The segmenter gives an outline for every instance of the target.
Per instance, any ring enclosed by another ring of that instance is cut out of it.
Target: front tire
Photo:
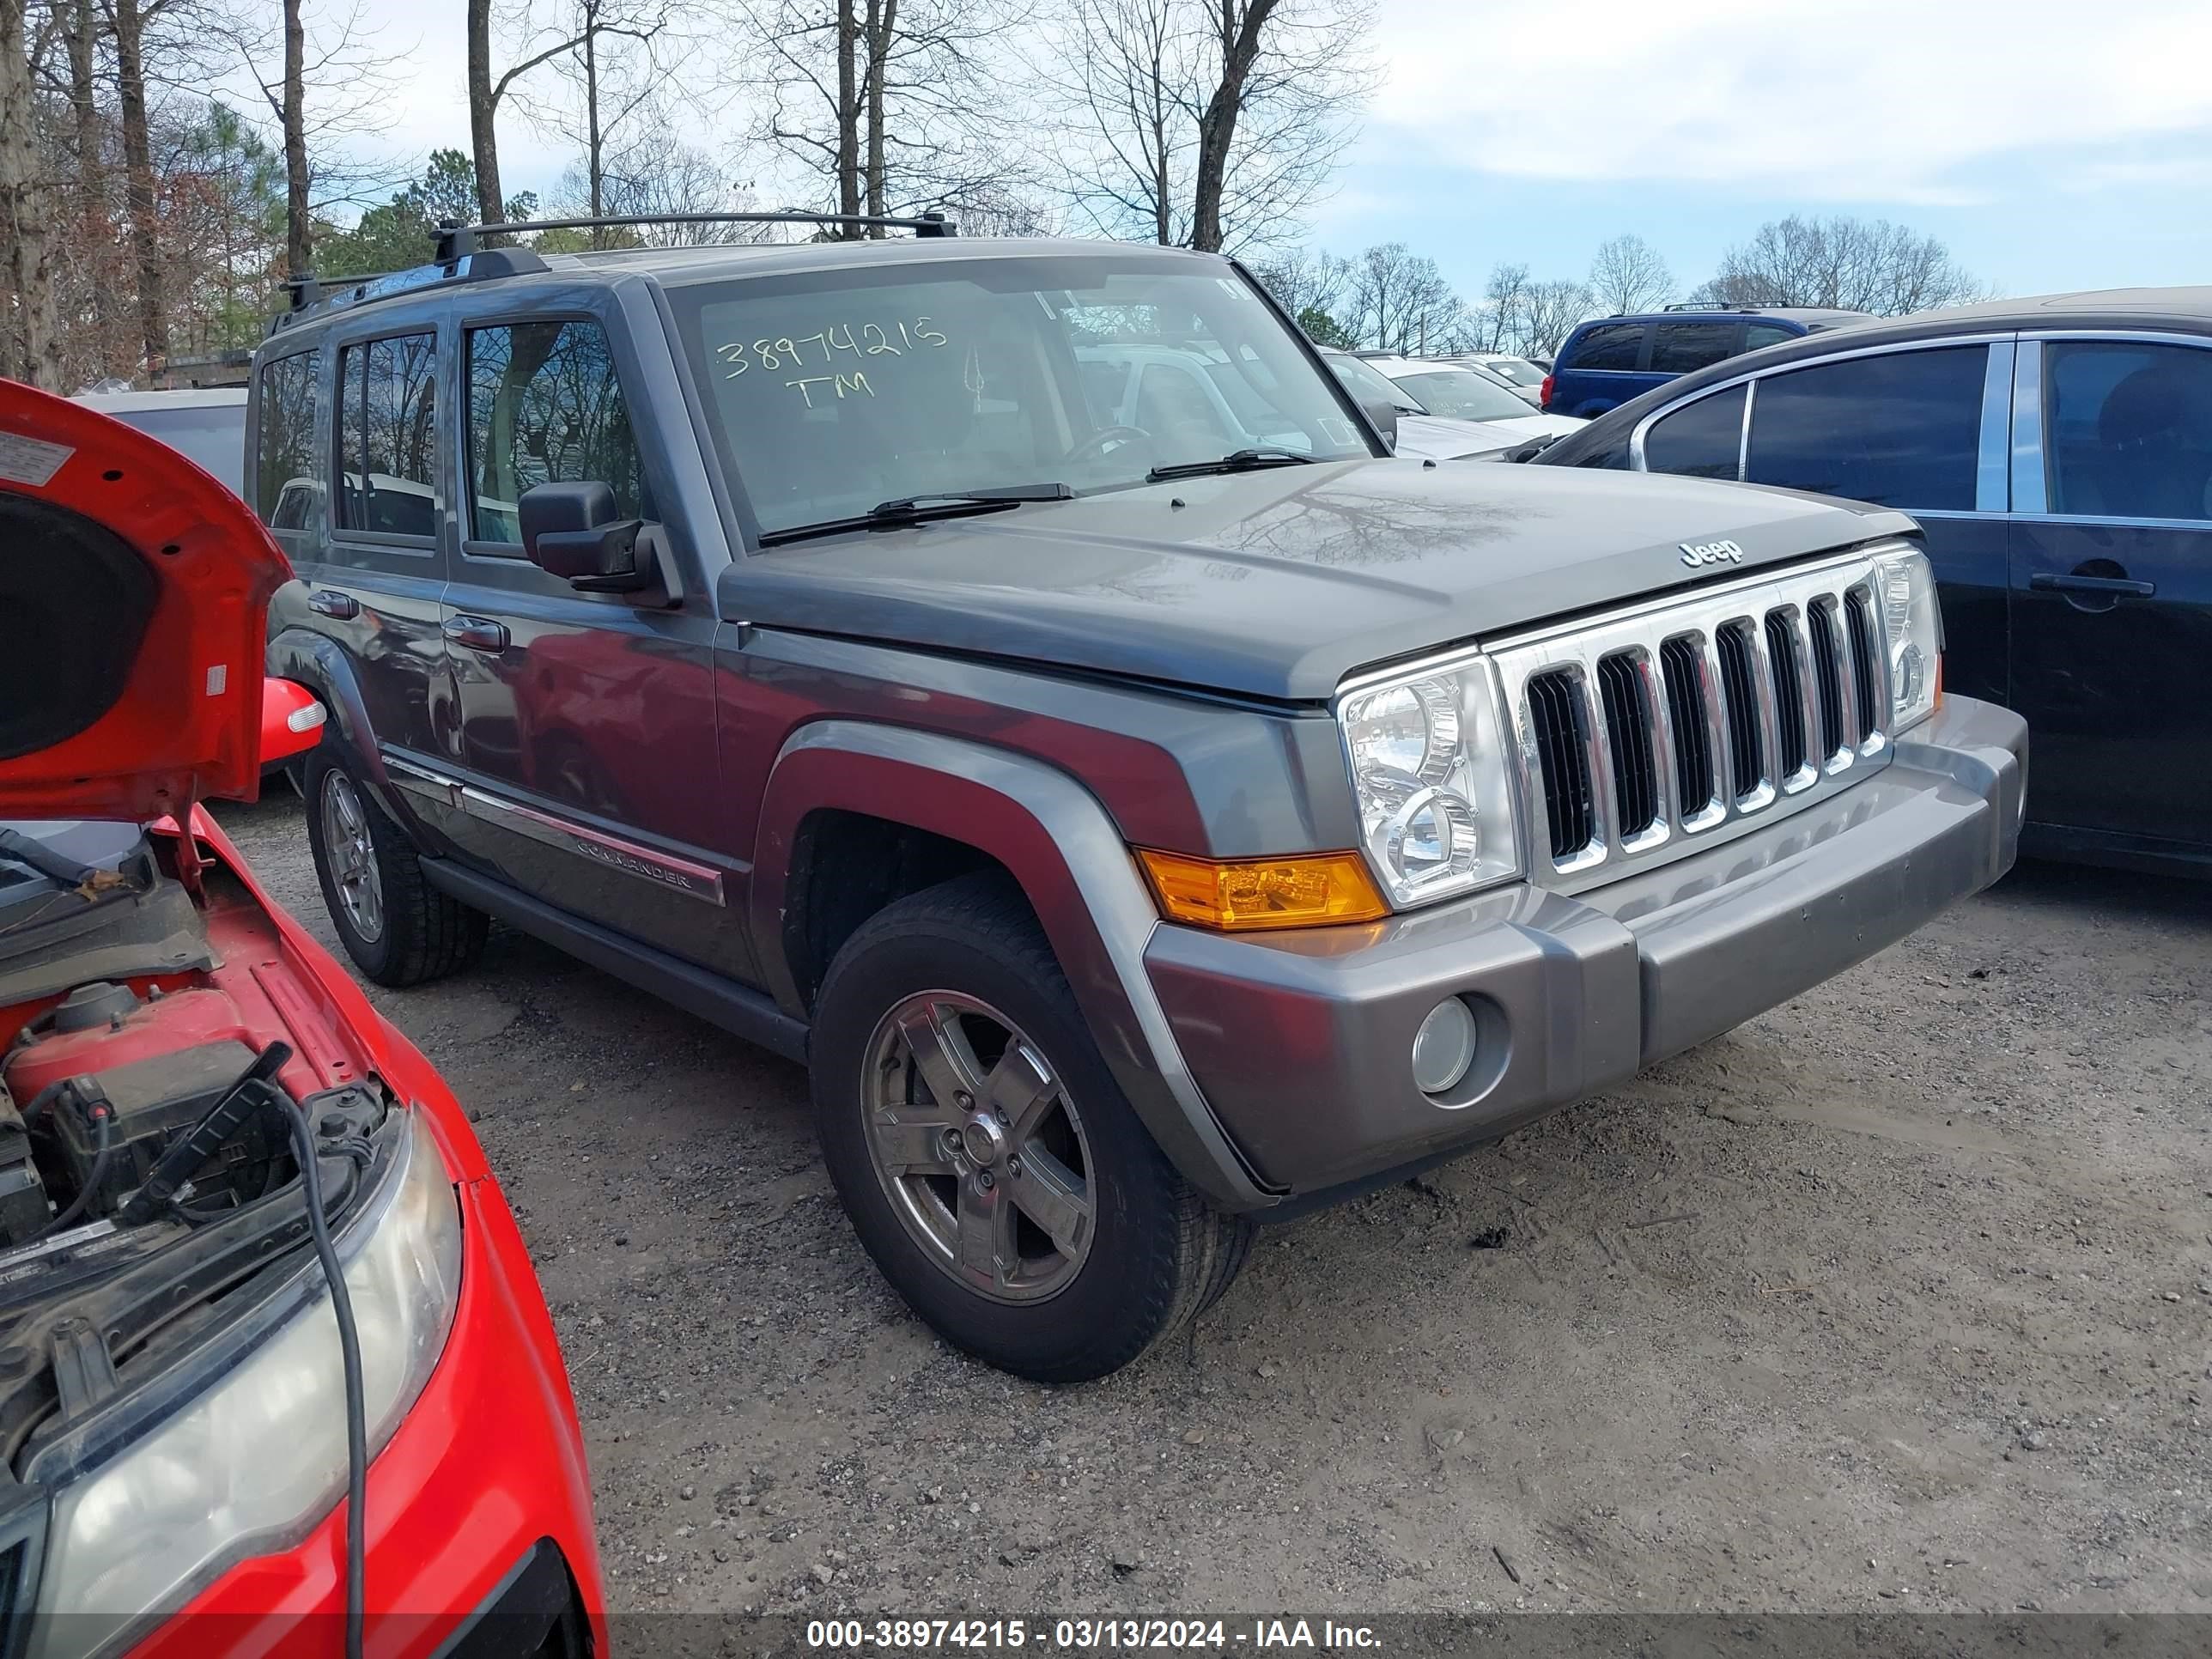
[[[348,954],[364,975],[380,985],[402,988],[444,976],[470,965],[483,950],[489,918],[429,884],[412,842],[346,763],[325,745],[309,757],[304,791],[313,859],[329,914]]]
[[[911,1307],[951,1343],[996,1367],[1043,1383],[1081,1382],[1115,1371],[1183,1326],[1227,1289],[1249,1248],[1251,1224],[1213,1212],[1159,1152],[1100,1056],[1056,959],[1020,893],[1001,876],[966,877],[895,902],[865,923],[837,954],[818,997],[811,1048],[812,1094],[825,1162],[864,1249]]]

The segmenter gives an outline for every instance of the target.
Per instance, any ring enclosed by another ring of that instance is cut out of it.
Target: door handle
[[[308,608],[316,613],[336,619],[349,620],[357,617],[360,611],[360,605],[351,595],[338,590],[312,590],[307,601]]]
[[[489,618],[463,614],[449,617],[441,623],[441,631],[447,641],[476,650],[494,653],[504,651],[509,641],[509,633],[505,625]]]
[[[2157,582],[2139,582],[2124,576],[2063,576],[2054,570],[2039,570],[2027,579],[2027,586],[2048,592],[2124,594],[2133,599],[2148,599],[2158,592]]]

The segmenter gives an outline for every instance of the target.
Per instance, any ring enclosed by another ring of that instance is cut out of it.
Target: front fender
[[[283,628],[269,640],[264,664],[269,675],[308,685],[324,702],[330,720],[362,766],[368,781],[388,793],[391,784],[353,668],[343,653],[330,638],[304,628]]]
[[[975,847],[1010,871],[1037,915],[1105,1060],[1158,1145],[1184,1176],[1222,1207],[1244,1212],[1270,1206],[1277,1195],[1259,1185],[1199,1092],[1144,967],[1143,950],[1160,920],[1115,824],[1096,798],[1064,772],[1006,750],[943,735],[860,721],[823,720],[800,728],[781,749],[766,782],[748,915],[769,989],[787,1012],[804,1016],[803,1000],[782,944],[793,852],[804,818],[817,810],[841,810],[874,816]]]

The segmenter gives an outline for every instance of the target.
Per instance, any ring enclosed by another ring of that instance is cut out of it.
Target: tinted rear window
[[[1748,449],[1747,480],[1911,509],[1970,510],[1975,507],[1980,422],[1987,348],[1972,346],[1887,353],[1770,374],[1757,384]]]
[[[308,351],[264,362],[259,368],[258,440],[255,509],[264,522],[274,529],[307,529],[321,495],[313,465],[314,403],[318,355]]]
[[[1738,326],[1735,323],[1672,322],[1654,325],[1650,366],[1651,372],[1676,374],[1687,374],[1717,362],[1733,354]]]
[[[1633,371],[1637,368],[1644,329],[1642,324],[1603,325],[1591,328],[1571,344],[1559,361],[1560,368],[1583,370]]]

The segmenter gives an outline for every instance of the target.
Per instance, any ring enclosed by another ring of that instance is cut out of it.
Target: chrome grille
[[[1576,890],[1685,853],[1840,789],[1887,760],[1887,677],[1868,556],[1862,555],[1715,586],[1686,599],[1662,602],[1492,646],[1518,748],[1518,770],[1530,823],[1544,826],[1533,873],[1544,884]]]

